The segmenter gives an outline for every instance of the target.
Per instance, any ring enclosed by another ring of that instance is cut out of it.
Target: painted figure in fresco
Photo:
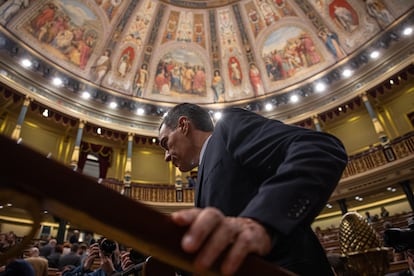
[[[313,41],[311,37],[307,32],[301,34],[300,38],[301,42],[301,46],[305,55],[305,61],[307,65],[307,66],[311,66],[320,62],[321,58],[317,52],[316,48]]]
[[[205,95],[206,89],[206,77],[204,68],[201,66],[196,66],[196,69],[195,74],[193,78],[193,86],[192,92],[200,95]]]
[[[4,25],[22,8],[27,8],[29,5],[29,0],[10,0],[3,3],[0,7],[0,23]]]
[[[212,88],[214,92],[214,102],[222,102],[224,101],[223,96],[225,91],[224,82],[222,78],[219,70],[215,70],[213,79],[212,80]]]
[[[41,41],[45,31],[47,31],[47,28],[53,20],[56,14],[57,7],[52,3],[49,3],[49,4],[45,6],[43,10],[39,11],[39,13],[31,22],[31,31],[34,35],[38,35],[41,31],[43,34],[39,40],[40,41]]]
[[[55,17],[47,31],[46,42],[47,43],[52,44],[52,46],[59,48],[65,48],[69,46],[72,39],[73,38],[72,33],[69,29],[69,25],[70,19],[69,17],[65,15],[60,14]]]
[[[345,54],[340,46],[338,37],[335,32],[334,34],[325,28],[320,31],[319,32],[318,34],[322,39],[325,43],[325,44],[328,49],[336,59],[340,59],[346,56],[345,55]]]
[[[183,88],[184,92],[188,93],[192,93],[192,84],[195,73],[192,66],[188,65],[186,65],[184,70],[183,81]]]
[[[176,90],[174,91],[182,92],[182,68],[176,64],[175,64],[173,69],[172,69],[170,73],[170,77],[171,89]]]
[[[393,17],[386,7],[382,1],[378,0],[364,0],[367,10],[368,14],[375,19],[382,28],[384,28],[393,22]]]
[[[340,26],[346,31],[348,32],[352,32],[353,31],[358,27],[359,23],[358,16],[354,9],[353,9],[347,1],[343,0],[334,0],[329,6],[329,10],[331,18]]]
[[[229,60],[229,70],[231,82],[234,84],[232,85],[240,85],[242,82],[242,74],[239,62],[236,57],[231,57]]]
[[[132,48],[128,47],[128,48],[124,50],[119,60],[118,66],[117,70],[120,77],[125,77],[126,74],[130,71],[133,59],[133,52]]]
[[[263,83],[261,77],[260,72],[256,65],[252,63],[250,66],[249,73],[250,81],[253,88],[254,94],[256,96],[262,95],[264,94],[264,90]]]
[[[101,5],[103,9],[106,13],[108,17],[111,20],[113,18],[117,11],[119,6],[122,2],[122,0],[106,0]]]
[[[95,66],[92,66],[93,71],[94,69],[94,73],[95,81],[99,84],[101,84],[102,81],[107,72],[111,69],[111,63],[110,58],[111,54],[111,50],[107,49],[101,57],[99,57],[97,61]]]
[[[138,71],[136,77],[136,83],[135,81],[136,87],[136,96],[142,96],[143,89],[148,79],[148,76],[147,65],[145,64],[144,63]]]
[[[157,74],[155,78],[155,86],[157,90],[160,94],[167,95],[171,94],[170,93],[169,81],[167,76],[166,75],[165,68],[163,67],[161,67]]]

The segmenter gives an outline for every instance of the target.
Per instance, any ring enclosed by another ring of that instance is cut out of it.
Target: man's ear
[[[178,125],[180,128],[182,133],[185,134],[188,132],[189,128],[189,121],[187,117],[186,116],[182,116],[179,118]]]

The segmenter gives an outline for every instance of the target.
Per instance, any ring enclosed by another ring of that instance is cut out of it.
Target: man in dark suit
[[[190,253],[197,253],[194,263],[194,271],[203,272],[222,257],[221,272],[225,275],[234,274],[248,253],[253,253],[262,256],[269,261],[301,275],[332,275],[332,271],[322,248],[310,225],[326,203],[337,184],[347,163],[347,155],[340,141],[332,135],[294,126],[290,126],[278,121],[268,119],[249,111],[233,108],[224,111],[222,117],[214,127],[208,112],[196,105],[185,103],[176,106],[168,112],[160,126],[159,133],[160,144],[165,150],[165,160],[170,161],[183,172],[189,171],[198,166],[198,179],[195,190],[195,204],[197,208],[177,212],[171,215],[176,224],[190,226],[182,241],[182,249]]]

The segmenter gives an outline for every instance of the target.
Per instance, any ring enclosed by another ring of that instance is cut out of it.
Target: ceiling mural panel
[[[389,26],[414,5],[413,0],[262,0],[228,1],[223,4],[219,1],[197,1],[107,0],[84,1],[54,0],[44,1],[24,0],[0,1],[0,23],[22,41],[28,45],[40,56],[92,84],[98,88],[135,99],[145,99],[170,103],[189,101],[201,103],[231,103],[271,95],[276,95],[290,86],[296,85],[353,54],[356,50]]]

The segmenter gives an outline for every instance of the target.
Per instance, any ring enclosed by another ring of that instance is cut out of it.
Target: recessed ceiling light
[[[110,102],[109,106],[111,109],[115,109],[117,107],[117,103],[115,102]]]
[[[403,30],[403,34],[407,36],[412,34],[412,30],[413,31],[411,27],[408,27]]]
[[[61,86],[63,83],[62,79],[58,78],[60,77],[54,77],[52,81],[53,85],[57,86]]]
[[[28,59],[22,59],[21,63],[23,67],[27,68],[32,66],[32,62]]]
[[[342,73],[343,76],[346,77],[350,77],[352,75],[352,71],[349,69],[345,69]]]
[[[91,95],[90,94],[88,91],[84,91],[82,94],[82,98],[87,99],[89,99]]]
[[[143,108],[138,108],[137,111],[137,115],[141,115],[139,116],[144,115],[145,111]]]
[[[327,86],[323,83],[321,82],[317,82],[319,83],[316,83],[315,88],[316,92],[321,92],[325,91],[326,87]]]
[[[294,103],[298,102],[299,98],[297,95],[293,95],[290,97],[290,101],[293,103]]]
[[[273,105],[270,103],[266,103],[265,108],[266,111],[271,111],[273,109]]]
[[[372,52],[371,52],[370,56],[373,60],[374,59],[378,58],[380,53],[378,52],[380,51],[374,51]]]

